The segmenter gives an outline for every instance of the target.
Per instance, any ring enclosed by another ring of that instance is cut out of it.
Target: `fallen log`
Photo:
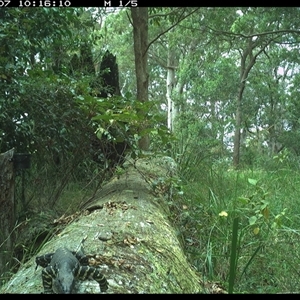
[[[148,159],[139,159],[133,163],[127,163],[124,171],[109,182],[90,203],[84,204],[80,212],[75,215],[61,218],[55,222],[66,223],[65,228],[45,244],[37,255],[40,256],[54,252],[61,247],[66,247],[70,250],[75,252],[82,248],[87,258],[90,266],[98,268],[108,281],[108,289],[104,292],[110,294],[121,293],[201,293],[200,278],[187,260],[173,225],[170,220],[170,213],[166,198],[170,191],[170,178],[177,171],[174,161],[168,157]],[[42,274],[42,266],[36,268],[35,257],[25,263],[20,268],[0,290],[1,293],[43,293]],[[99,284],[94,280],[77,280],[73,293],[100,293]]]

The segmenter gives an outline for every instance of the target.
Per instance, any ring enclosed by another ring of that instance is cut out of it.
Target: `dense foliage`
[[[111,53],[108,44],[100,49],[96,45],[100,43],[104,46],[104,40],[98,29],[99,25],[96,21],[98,15],[84,9],[1,9],[1,42],[0,85],[1,90],[0,105],[0,151],[4,152],[14,147],[16,152],[32,154],[31,175],[36,185],[28,199],[41,198],[40,203],[51,208],[56,204],[64,189],[70,182],[85,181],[84,185],[96,176],[101,183],[108,178],[115,167],[123,162],[129,148],[135,156],[139,154],[136,145],[138,138],[136,129],[140,123],[147,123],[151,131],[164,121],[155,117],[155,111],[147,104],[139,103],[129,91],[121,95],[119,89],[119,72],[116,56]]]

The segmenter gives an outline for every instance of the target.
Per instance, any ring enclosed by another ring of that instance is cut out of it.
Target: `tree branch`
[[[207,28],[216,33],[228,35],[239,37],[250,38],[254,37],[258,37],[272,34],[287,33],[293,33],[300,34],[300,30],[285,29],[272,31],[268,31],[260,33],[255,33],[248,35],[247,35],[240,33],[235,33],[226,31],[222,31],[216,30],[212,28],[207,26]]]
[[[133,23],[131,18],[127,10],[126,13],[126,14],[130,23],[132,26],[133,28]]]
[[[202,7],[198,7],[191,12],[187,14],[188,15],[182,17],[182,16],[185,11],[184,10],[176,23],[175,23],[167,29],[162,32],[150,42],[149,43],[147,47],[146,52],[147,52],[150,46],[163,35],[170,31],[172,29],[176,26],[182,21],[188,17],[201,8]]]

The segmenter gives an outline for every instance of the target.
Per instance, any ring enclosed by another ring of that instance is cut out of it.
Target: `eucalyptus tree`
[[[146,102],[148,101],[148,88],[149,84],[148,65],[148,22],[149,16],[147,7],[139,7],[135,8],[131,8],[131,13],[133,32],[133,39],[135,63],[135,69],[137,88],[137,98],[139,101]],[[143,150],[148,150],[150,141],[148,133],[140,138],[139,143],[139,147]],[[141,130],[146,129],[142,127]]]
[[[175,135],[183,142],[177,142],[177,146],[182,145],[177,150],[182,157],[182,153],[190,153],[201,154],[202,157],[208,154],[210,147],[214,153],[217,145],[221,154],[225,138],[227,129],[230,102],[233,92],[234,76],[234,60],[227,56],[229,45],[224,42],[214,42],[215,37],[206,30],[204,20],[206,15],[210,14],[210,8],[200,8],[159,39],[149,51],[151,58],[161,66],[162,72],[165,68],[167,75],[167,97],[169,101],[168,109],[173,111],[169,115],[169,128],[173,129]],[[178,122],[174,122],[174,111]],[[193,149],[188,148],[193,145]]]
[[[281,88],[281,92],[279,96],[281,107],[279,107],[274,119],[275,121],[269,134],[273,139],[271,140],[275,145],[278,144],[287,149],[298,156],[300,155],[299,130],[299,119],[300,115],[299,102],[299,85],[300,71],[299,50],[300,44],[291,45],[291,43],[288,48],[284,47],[281,57],[283,58],[280,65],[281,71],[278,77],[277,81]],[[281,104],[284,103],[284,106]]]
[[[181,22],[196,12],[200,8],[146,8],[148,9],[131,8],[130,16],[127,10],[122,10],[115,14],[111,14],[106,20],[102,30],[109,45],[119,54],[120,64],[120,75],[121,86],[126,84],[132,90],[136,90],[137,97],[138,101],[147,102],[150,100],[161,101],[161,104],[168,104],[168,117],[169,129],[171,126],[171,120],[175,118],[170,115],[175,112],[174,101],[170,98],[175,86],[175,70],[178,58],[178,53],[174,53],[177,46],[177,41],[169,36]],[[128,38],[128,33],[130,33],[130,25],[133,29],[133,49],[134,56],[128,51],[128,47],[121,46],[131,42]],[[134,59],[136,84],[132,84],[132,62]],[[149,140],[143,145],[147,138],[140,141],[140,147],[147,150]],[[129,27],[125,26],[125,32],[124,27],[125,22]],[[124,43],[119,43],[121,38]],[[170,107],[174,108],[173,112]],[[163,83],[164,87],[160,87]]]
[[[297,43],[297,29],[299,9],[288,8],[238,7],[216,8],[207,7],[194,9],[174,8],[170,9],[156,8],[151,9],[148,18],[148,48],[149,98],[158,99],[168,108],[168,127],[173,130],[172,114],[183,111],[190,107],[198,106],[205,110],[209,110],[209,115],[213,117],[214,134],[227,144],[225,148],[230,149],[230,131],[233,131],[233,164],[238,167],[240,157],[240,148],[244,141],[249,119],[254,122],[254,117],[249,115],[251,105],[246,88],[254,89],[255,79],[259,76],[261,67],[256,68],[256,63],[260,65],[269,60],[268,53],[275,52],[275,48],[290,42]],[[123,46],[131,40],[128,34],[130,30],[129,15],[125,10],[118,15],[116,13],[110,20],[110,25],[104,32],[116,50],[120,51],[121,84],[125,84],[133,90],[135,85],[132,81],[134,55]],[[207,112],[202,114],[202,121],[208,116]],[[125,21],[129,26],[123,26]],[[275,69],[275,59],[272,63]],[[120,43],[120,37],[124,42]],[[219,111],[223,106],[223,112]],[[121,79],[126,76],[126,80]]]
[[[243,113],[243,97],[246,86],[251,83],[250,78],[250,73],[259,58],[266,55],[269,49],[277,43],[284,43],[291,38],[296,40],[299,33],[297,27],[299,22],[298,19],[299,9],[289,8],[275,8],[253,7],[236,8],[227,8],[222,11],[221,8],[212,10],[210,16],[215,16],[215,18],[208,18],[205,25],[208,31],[220,39],[228,41],[231,45],[231,53],[238,53],[239,57],[239,62],[237,65],[240,74],[238,80],[236,96],[235,128],[234,135],[233,163],[237,168],[240,160],[241,130],[244,118]],[[224,14],[225,12],[229,15]]]
[[[183,35],[179,37],[177,33],[179,25],[186,20],[188,20],[196,14],[201,8],[176,8],[169,10],[159,9],[157,14],[152,14],[151,17],[152,24],[154,25],[154,32],[156,32],[156,36],[150,43],[158,42],[155,50],[150,49],[154,62],[158,63],[167,72],[166,79],[166,93],[167,115],[167,123],[168,127],[171,132],[174,130],[174,121],[177,114],[178,107],[177,107],[173,98],[177,92],[177,94],[182,95],[184,83],[178,79],[177,72],[179,68],[179,64],[185,55],[186,49],[189,48],[188,52],[193,48],[188,41],[186,42]]]
[[[291,94],[294,89],[291,83],[293,79],[297,75],[299,66],[299,60],[296,55],[299,45],[289,46],[288,50],[284,44],[273,44],[264,55],[264,59],[258,59],[249,79],[251,82],[244,94],[245,101],[243,108],[244,112],[243,141],[246,147],[251,147],[256,148],[258,154],[270,156],[277,155],[287,145],[282,138],[290,126],[291,117],[290,112],[291,105],[293,101]]]

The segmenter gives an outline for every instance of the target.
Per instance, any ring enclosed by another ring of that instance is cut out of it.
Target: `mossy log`
[[[67,223],[63,230],[52,239],[45,244],[37,255],[41,255],[53,252],[59,247],[64,246],[75,252],[81,245],[89,259],[89,264],[99,267],[109,282],[109,287],[106,293],[201,293],[200,279],[187,260],[175,230],[169,218],[170,214],[165,196],[169,191],[170,185],[163,186],[162,182],[168,182],[176,168],[173,160],[167,157],[162,157],[158,159],[139,159],[134,164],[128,163],[123,172],[111,180],[100,192],[91,203],[87,203],[80,213],[68,218],[61,218],[60,222],[64,221]],[[35,256],[23,265],[22,265],[17,273],[0,289],[0,293],[43,293],[41,266],[36,269]],[[76,293],[101,293],[97,281],[78,281]]]

